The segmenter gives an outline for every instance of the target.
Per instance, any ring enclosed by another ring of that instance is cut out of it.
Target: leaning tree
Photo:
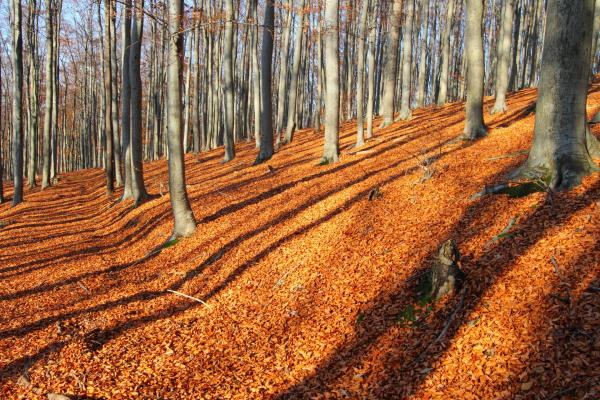
[[[595,137],[590,134],[586,121],[586,101],[590,67],[594,5],[594,0],[556,0],[548,3],[547,25],[540,76],[533,144],[526,163],[513,173],[512,177],[522,177],[548,180],[552,190],[564,190],[578,185],[583,177],[598,169],[592,158],[600,155]]]

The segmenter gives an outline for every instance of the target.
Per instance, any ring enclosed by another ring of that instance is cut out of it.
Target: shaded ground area
[[[454,140],[465,126],[462,103],[414,111],[414,119],[375,132],[377,136],[360,149],[351,148],[356,130],[353,124],[344,124],[341,163],[325,167],[317,166],[323,139],[309,130],[301,133],[266,165],[252,166],[256,152],[250,144],[238,146],[239,159],[223,166],[220,150],[187,158],[188,190],[199,226],[196,235],[156,254],[148,253],[168,237],[172,228],[165,161],[146,164],[148,191],[158,196],[135,210],[105,198],[102,170],[90,170],[61,177],[59,184],[47,191],[26,192],[27,202],[15,208],[0,205],[0,398],[45,398],[46,393],[64,393],[92,399],[407,398],[599,399],[600,395],[600,176],[590,177],[576,190],[551,196],[539,192],[523,198],[496,196],[468,200],[485,185],[497,183],[526,157],[535,115],[525,112],[535,100],[535,90],[512,94],[509,113],[489,118],[490,136],[471,145]],[[430,265],[439,243],[454,237],[461,249],[468,284],[457,296],[432,304],[415,304],[416,281]],[[589,114],[600,108],[600,94],[591,90]],[[369,201],[369,193],[377,187],[383,196]],[[175,294],[169,290],[199,298],[202,303]],[[512,220],[513,225],[506,235],[498,236]]]

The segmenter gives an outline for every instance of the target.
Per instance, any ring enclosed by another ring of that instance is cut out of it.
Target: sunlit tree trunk
[[[508,88],[509,72],[509,61],[512,37],[513,21],[514,13],[513,4],[514,0],[506,0],[504,11],[501,20],[501,32],[499,32],[500,39],[498,42],[497,51],[498,57],[496,75],[496,91],[495,95],[496,99],[495,104],[490,112],[491,114],[507,112],[506,97],[506,93]]]
[[[168,149],[169,153],[168,164],[170,200],[174,219],[174,225],[172,239],[188,236],[194,233],[196,226],[195,219],[190,206],[186,188],[184,156],[182,140],[182,115],[181,92],[182,74],[183,48],[181,28],[183,9],[183,0],[169,0],[169,47],[167,73],[168,130]]]
[[[439,81],[439,90],[436,104],[441,105],[445,104],[447,100],[448,82],[448,73],[450,62],[449,58],[451,53],[450,48],[450,38],[452,30],[452,22],[454,14],[454,4],[455,0],[448,0],[446,20],[445,27],[442,38],[442,62]]]
[[[46,38],[45,91],[45,99],[44,118],[42,152],[42,177],[41,188],[44,189],[51,185],[50,179],[51,157],[52,109],[52,82],[53,78],[52,74],[53,34],[54,31],[52,21],[52,15],[53,11],[52,6],[52,0],[46,0]]]
[[[411,83],[412,51],[412,33],[414,9],[414,0],[407,0],[407,5],[405,17],[405,21],[403,31],[403,47],[404,53],[402,65],[402,93],[401,100],[400,119],[405,120],[410,119],[412,115],[410,107]]]
[[[323,25],[325,69],[325,116],[324,121],[325,133],[323,157],[320,163],[327,164],[338,162],[339,158],[339,96],[340,92],[339,85],[339,33],[338,0],[326,0]]]
[[[15,206],[19,204],[23,201],[23,113],[22,109],[23,75],[23,49],[22,26],[22,12],[20,0],[11,0],[11,10],[13,18],[12,25],[12,57],[13,79],[12,108],[13,149],[12,156],[13,180],[13,196],[12,205]]]
[[[588,132],[586,121],[586,103],[591,54],[594,0],[557,0],[548,2],[547,23],[541,67],[536,114],[534,137],[528,161],[512,175],[549,181],[551,188],[557,190],[568,189],[579,184],[583,177],[598,169],[591,157],[599,157],[597,140]]]
[[[265,161],[271,158],[273,154],[273,127],[271,83],[272,77],[272,60],[274,32],[274,5],[272,0],[267,0],[265,11],[263,26],[261,65],[262,72],[261,89],[262,93],[261,98],[261,122],[260,145],[259,153],[255,162],[257,164]]]
[[[429,21],[429,0],[422,0],[422,36],[419,60],[419,67],[418,82],[416,104],[417,108],[423,106],[425,97],[427,62],[427,50],[430,36]]]
[[[225,105],[224,156],[224,162],[230,161],[235,157],[234,136],[234,105],[233,60],[233,21],[234,15],[233,4],[233,0],[225,0],[225,26],[223,60],[223,70],[224,80],[223,84]]]
[[[483,0],[466,0],[466,12],[467,16],[465,40],[465,47],[467,55],[467,90],[466,117],[464,133],[464,138],[473,140],[486,135],[486,129],[483,118],[484,73],[484,59],[482,30],[483,12]]]
[[[387,59],[384,69],[384,73],[383,94],[381,102],[381,107],[383,119],[382,127],[390,125],[394,119],[394,102],[397,74],[397,63],[402,11],[402,0],[394,0],[392,14],[390,18],[390,22],[389,43]]]
[[[290,82],[290,87],[288,93],[288,104],[287,123],[284,142],[289,143],[292,141],[295,128],[296,112],[296,107],[298,96],[298,88],[299,70],[301,58],[303,42],[304,15],[304,11],[303,11],[305,0],[300,0],[300,5],[298,17],[298,27],[294,43],[294,49]]]
[[[357,66],[357,89],[356,93],[357,115],[357,133],[356,146],[358,147],[364,145],[364,121],[363,117],[364,99],[365,67],[365,44],[366,26],[369,4],[369,0],[362,0],[362,5],[360,13],[360,21],[358,29],[358,43]]]

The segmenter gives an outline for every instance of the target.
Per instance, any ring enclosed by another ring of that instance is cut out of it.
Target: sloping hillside
[[[16,208],[0,207],[0,399],[45,398],[47,393],[63,393],[90,399],[178,399],[345,398],[484,399],[600,398],[600,175],[592,176],[572,192],[553,195],[538,192],[526,197],[488,196],[469,199],[486,185],[496,183],[525,159],[535,117],[524,112],[535,100],[534,89],[511,95],[507,114],[487,118],[490,136],[472,144],[455,141],[465,123],[462,103],[414,111],[414,119],[378,131],[361,151],[351,148],[357,127],[350,123],[343,125],[341,163],[329,166],[317,166],[323,139],[311,131],[302,132],[266,165],[252,166],[256,150],[249,144],[238,147],[239,156],[233,163],[221,164],[221,150],[187,158],[188,189],[199,228],[195,235],[159,252],[151,251],[167,239],[172,229],[165,161],[146,164],[146,181],[154,198],[136,209],[106,198],[102,170],[90,170],[63,176],[56,188],[26,193],[26,202]],[[461,249],[467,280],[463,290],[451,298],[428,304],[415,300],[419,278],[429,267],[439,245],[453,237]],[[600,108],[600,87],[592,88],[589,114]],[[382,196],[368,199],[376,187]]]

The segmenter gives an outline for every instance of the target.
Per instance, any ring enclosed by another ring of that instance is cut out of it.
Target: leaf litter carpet
[[[504,195],[469,198],[485,186],[501,182],[506,174],[525,160],[535,118],[524,111],[536,101],[534,89],[512,94],[507,114],[487,118],[490,136],[469,145],[455,140],[464,125],[463,103],[416,110],[412,120],[375,130],[375,137],[360,149],[351,148],[357,128],[351,123],[343,124],[341,163],[317,167],[323,139],[311,131],[300,132],[293,143],[282,148],[267,165],[251,166],[256,152],[250,144],[239,144],[237,160],[221,165],[221,149],[187,158],[187,186],[198,226],[197,234],[155,254],[150,252],[168,237],[172,229],[165,161],[145,164],[147,188],[155,197],[136,209],[106,197],[100,169],[62,175],[58,184],[47,191],[27,191],[24,205],[0,208],[0,399],[43,399],[51,392],[87,399],[600,399],[600,176],[589,177],[575,190],[550,197],[544,192],[517,199]],[[416,282],[430,266],[439,244],[453,237],[460,247],[467,280],[462,292],[431,305],[415,302]],[[598,86],[590,90],[589,115],[600,108]],[[368,200],[374,187],[382,195]]]

